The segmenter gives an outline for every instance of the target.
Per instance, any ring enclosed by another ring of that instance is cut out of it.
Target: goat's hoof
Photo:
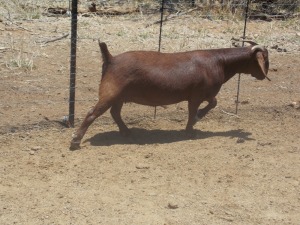
[[[68,148],[72,151],[79,150],[80,148],[80,142],[71,142],[70,148]]]
[[[192,129],[186,129],[185,132],[186,130],[186,134],[187,138],[188,138],[192,139],[196,137],[196,130]]]
[[[131,135],[131,131],[128,129],[124,129],[126,130],[120,130],[120,132],[121,136],[126,137],[130,136]]]

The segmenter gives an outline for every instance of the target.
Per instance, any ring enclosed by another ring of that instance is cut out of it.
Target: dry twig
[[[166,16],[164,20],[162,21],[164,22],[165,22],[178,17],[189,13],[194,11],[198,9],[199,8],[195,8],[191,9],[187,10],[189,11],[182,12],[175,14],[173,14]],[[146,27],[148,27],[155,24],[159,24],[161,21],[162,20],[157,20],[159,21],[155,21],[154,23],[146,25]]]
[[[6,19],[19,28],[23,30],[25,30],[29,32],[33,32],[32,31],[28,29],[21,26],[15,22],[13,21],[9,18],[5,17],[5,19]]]
[[[220,111],[228,115],[235,117],[240,118],[238,115],[224,111],[225,110],[222,110]]]
[[[69,36],[69,33],[66,33],[68,34],[64,34],[63,36],[53,39],[49,40],[43,42],[43,44],[47,44],[48,43],[57,41],[65,38]]]

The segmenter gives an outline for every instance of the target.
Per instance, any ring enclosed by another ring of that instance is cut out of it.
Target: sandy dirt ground
[[[261,22],[250,22],[247,35],[270,48],[270,67],[269,76],[273,81],[258,81],[248,75],[241,75],[241,89],[238,115],[234,115],[237,84],[237,76],[224,85],[218,96],[218,106],[195,125],[196,137],[190,138],[183,132],[187,121],[187,104],[184,102],[164,108],[158,106],[156,119],[153,118],[154,108],[126,103],[122,112],[124,120],[133,132],[129,138],[122,138],[108,112],[96,120],[84,137],[81,150],[70,151],[69,146],[73,129],[62,126],[62,117],[68,114],[68,90],[70,39],[46,43],[69,32],[70,18],[44,18],[37,20],[25,20],[15,24],[1,22],[0,81],[0,224],[6,225],[17,224],[106,224],[184,225],[203,224],[245,224],[300,225],[300,111],[299,107],[300,89],[299,24],[293,25],[285,21]],[[107,42],[112,54],[137,49],[157,50],[158,26],[145,26],[157,19],[139,16],[133,17],[126,16],[109,18],[101,17],[80,18],[78,39],[76,123],[75,127],[79,126],[88,109],[96,103],[101,70],[101,62],[96,39],[100,37]],[[162,52],[184,51],[199,48],[230,47],[230,38],[242,33],[242,22],[226,21],[211,21],[189,15],[167,22],[163,31]],[[281,53],[279,47],[288,50]]]

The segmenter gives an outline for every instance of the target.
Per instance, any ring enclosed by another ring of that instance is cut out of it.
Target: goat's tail
[[[106,44],[107,43],[101,42],[99,39],[98,42],[101,52],[103,61],[103,68],[105,71],[107,67],[110,62],[111,62],[112,56],[109,51]],[[103,72],[105,72],[104,70]]]

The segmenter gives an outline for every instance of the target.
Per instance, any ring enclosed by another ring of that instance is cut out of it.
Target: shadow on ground
[[[192,137],[183,130],[149,130],[137,128],[132,128],[130,137],[122,137],[118,131],[114,131],[102,133],[97,134],[93,137],[84,141],[84,143],[89,142],[94,146],[109,146],[117,144],[138,144],[142,145],[149,144],[163,144],[177,142],[181,141],[190,140],[204,139],[218,136],[223,137],[233,138],[237,138],[244,141],[249,140],[255,140],[249,136],[251,136],[251,132],[246,132],[240,129],[234,130],[225,131],[217,132],[203,131],[195,130],[195,131]]]

